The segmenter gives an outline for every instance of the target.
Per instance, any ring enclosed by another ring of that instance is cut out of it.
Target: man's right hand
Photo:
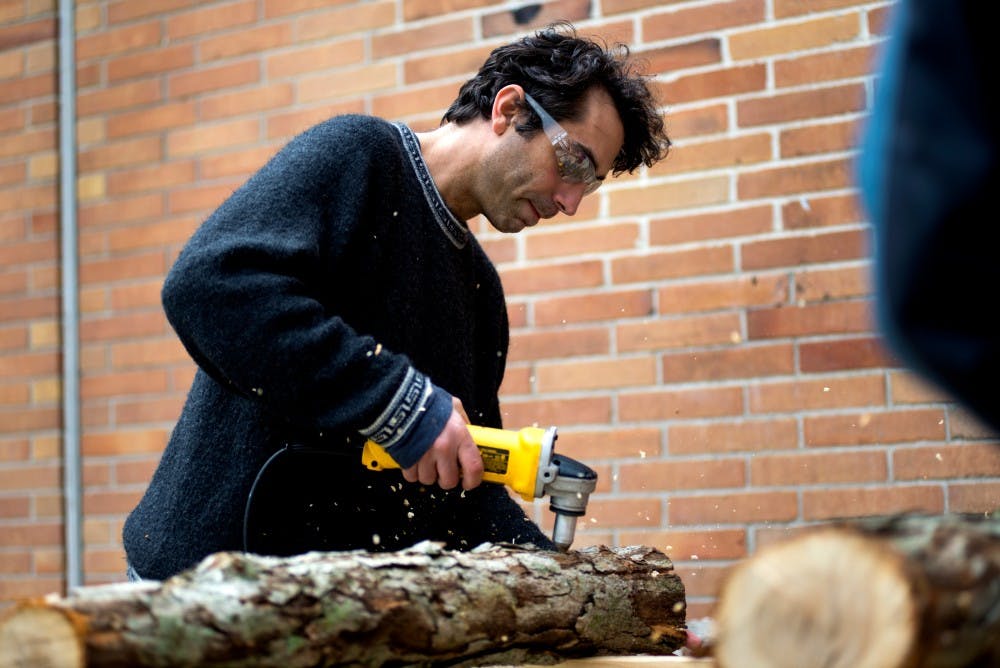
[[[460,480],[464,489],[470,490],[481,484],[484,467],[480,453],[468,430],[468,419],[460,400],[453,398],[453,411],[444,428],[427,451],[416,464],[402,471],[404,479],[410,482],[419,482],[425,485],[436,484],[446,490],[456,487]]]

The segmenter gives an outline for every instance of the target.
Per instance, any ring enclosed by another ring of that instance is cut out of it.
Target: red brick
[[[651,245],[668,245],[758,234],[770,231],[772,227],[773,210],[767,206],[755,206],[746,208],[734,209],[719,213],[703,213],[652,220],[649,225],[649,241]]]
[[[865,92],[862,84],[847,84],[847,85],[819,88],[737,101],[737,115],[739,126],[746,127],[782,123],[799,120],[819,118],[863,111],[865,104]]]
[[[0,355],[0,376],[6,380],[36,376],[45,376],[59,373],[59,360],[50,353],[42,353],[25,353]]]
[[[927,512],[940,515],[944,510],[944,495],[941,486],[909,486],[903,487],[851,488],[847,489],[807,490],[803,492],[803,520],[830,520],[842,518],[862,517],[911,512]]]
[[[196,4],[198,0],[158,0],[154,4],[145,0],[119,0],[107,4],[108,23],[113,24],[127,22],[135,19],[158,14],[164,14]]]
[[[611,271],[612,279],[615,284],[623,284],[706,274],[726,273],[733,270],[735,264],[731,246],[709,246],[685,250],[663,251],[626,256],[611,260]]]
[[[161,221],[140,225],[118,228],[107,232],[107,244],[108,250],[114,252],[129,251],[150,248],[160,248],[166,245],[183,243],[191,236],[200,221],[192,219],[184,220],[170,218]],[[164,266],[157,262],[160,267]]]
[[[346,68],[329,73],[299,78],[297,98],[302,102],[308,103],[376,92],[386,90],[392,90],[399,85],[397,65],[391,61],[364,65]]]
[[[80,207],[79,221],[81,229],[94,228],[103,228],[127,222],[134,222],[145,219],[149,220],[159,218],[164,212],[162,195],[155,193],[119,198],[112,201],[93,205],[85,205]]]
[[[134,508],[141,497],[143,491],[86,491],[83,497],[83,511],[89,518],[95,515],[126,514]]]
[[[575,226],[571,229],[542,230],[525,238],[525,255],[528,260],[567,256],[572,256],[632,249],[639,243],[639,228],[637,223],[604,224],[590,227]]]
[[[270,50],[289,45],[294,43],[291,23],[280,23],[251,28],[242,29],[215,37],[207,37],[200,40],[198,46],[200,56],[203,62],[253,53],[265,53]]]
[[[23,77],[6,81],[0,81],[0,105],[4,105],[31,99],[47,97],[54,95],[57,89],[57,82],[53,72],[48,72],[40,75]]]
[[[834,160],[793,166],[786,166],[740,174],[737,179],[737,187],[741,199],[751,199],[842,188],[852,185],[854,176],[852,163],[845,159]]]
[[[417,88],[409,88],[402,90],[393,89],[386,92],[375,91],[372,96],[371,109],[372,113],[382,117],[390,119],[416,115],[433,113],[435,119],[440,119],[446,109],[454,99],[456,92],[455,84],[423,86]]]
[[[6,323],[52,317],[59,313],[59,305],[57,296],[37,296],[0,300],[3,307],[0,317],[0,322]]]
[[[131,341],[114,344],[110,348],[112,368],[117,369],[126,369],[146,367],[155,367],[174,362],[186,362],[188,358],[187,352],[176,336],[165,339],[146,339],[139,341]]]
[[[794,277],[794,301],[801,304],[847,298],[870,296],[872,292],[870,266],[855,266],[851,267],[828,269],[806,269],[798,272]]]
[[[782,274],[747,275],[721,280],[716,280],[695,284],[668,285],[658,290],[658,311],[664,314],[681,313],[771,305],[778,306],[788,301],[788,277]]]
[[[52,128],[42,130],[35,130],[6,137],[0,146],[0,158],[23,157],[31,154],[56,149],[58,140],[56,133]]]
[[[610,349],[610,339],[608,331],[603,328],[585,328],[587,329],[526,331],[512,331],[508,359],[514,362],[519,361],[587,355],[607,354]]]
[[[767,78],[766,67],[762,64],[753,64],[713,70],[680,76],[663,86],[663,97],[673,105],[722,97],[729,97],[762,91],[767,88]]]
[[[507,427],[516,429],[526,426],[541,426],[545,427],[553,425],[566,426],[593,424],[606,424],[611,416],[610,400],[605,397],[586,397],[584,398],[550,399],[534,399],[527,401],[506,401],[502,407],[503,422]]]
[[[110,195],[167,189],[173,186],[183,185],[192,182],[195,178],[195,161],[189,160],[167,163],[157,162],[156,164],[110,173],[107,178],[107,190]]]
[[[649,175],[654,176],[664,174],[678,174],[709,169],[735,167],[746,164],[754,164],[764,162],[772,159],[771,137],[761,132],[732,138],[715,139],[704,141],[686,141],[683,145],[673,146],[667,158],[649,168]]]
[[[704,6],[665,11],[642,18],[642,31],[644,40],[652,42],[674,38],[686,35],[718,31],[723,29],[755,24],[765,20],[765,9],[763,0],[736,0],[728,2],[716,2]]]
[[[234,181],[227,183],[220,183],[200,187],[180,188],[171,190],[168,195],[168,212],[173,213],[205,212],[206,215],[223,203],[237,188],[241,183]]]
[[[578,261],[570,263],[548,264],[539,264],[523,269],[504,269],[500,271],[505,291],[510,295],[591,287],[603,284],[603,267],[599,261]]]
[[[598,292],[581,296],[571,296],[542,299],[534,303],[534,325],[545,326],[574,323],[617,320],[652,315],[652,296],[648,290],[637,289],[611,292]]]
[[[165,103],[154,108],[131,112],[127,112],[110,116],[107,123],[107,130],[109,138],[116,138],[134,134],[157,133],[163,130],[195,124],[197,117],[195,102]]]
[[[675,138],[682,137],[686,139],[725,132],[730,128],[727,104],[718,103],[702,107],[688,108],[671,112],[668,117],[668,123],[667,128],[671,137]],[[663,99],[659,95],[657,99]]]
[[[153,429],[144,430],[121,430],[111,433],[85,433],[82,440],[82,450],[84,455],[90,457],[127,455],[153,453],[161,452],[167,441],[168,431]]]
[[[865,46],[806,55],[797,54],[793,57],[777,60],[774,65],[775,86],[779,88],[816,84],[822,82],[862,77],[870,73],[875,62],[875,49],[871,46]]]
[[[853,7],[865,3],[865,0],[775,0],[774,11],[776,18],[786,18],[812,14],[840,8]]]
[[[260,64],[255,60],[246,60],[210,67],[201,67],[191,72],[170,75],[168,79],[169,98],[181,98],[226,88],[239,86],[258,82],[260,78]]]
[[[668,502],[667,510],[669,521],[672,526],[691,524],[724,524],[787,521],[795,519],[798,515],[797,493],[790,492],[752,492],[692,497],[672,495]]]
[[[845,451],[834,453],[803,453],[772,455],[758,455],[752,458],[750,464],[750,481],[754,487],[778,486],[827,485],[843,483],[884,482],[889,478],[885,452]]]
[[[474,39],[474,25],[471,17],[450,18],[422,25],[408,26],[404,29],[375,33],[371,38],[372,57],[377,60],[398,56],[411,56],[419,51],[469,43]]]
[[[711,175],[696,179],[665,183],[641,187],[617,189],[606,194],[609,200],[609,215],[614,216],[629,216],[697,207],[723,204],[729,202],[731,185],[728,177]]]
[[[776,419],[767,420],[746,420],[738,422],[701,424],[677,424],[669,427],[668,436],[668,449],[671,455],[688,454],[755,452],[774,450],[786,450],[796,448],[798,444],[797,424],[794,418],[788,419]]]
[[[536,382],[537,392],[548,393],[594,389],[620,388],[650,385],[656,382],[656,364],[654,359],[647,356],[636,358],[624,358],[592,359],[568,362],[539,363],[536,368]]]
[[[79,168],[81,172],[89,172],[146,163],[154,163],[162,159],[162,143],[159,137],[142,137],[106,143],[101,146],[81,151],[79,155]]]
[[[139,53],[117,58],[108,63],[108,80],[114,81],[154,75],[190,67],[195,62],[195,53],[194,46],[189,44],[182,44],[154,50],[146,50]]]
[[[641,545],[654,547],[662,551],[675,562],[691,559],[699,560],[712,559],[738,559],[746,556],[746,531],[742,529],[718,529],[720,530],[660,531],[624,531],[620,533],[620,545]]]
[[[609,499],[596,496],[592,496],[588,503],[586,515],[580,520],[590,529],[605,527],[623,528],[642,527],[658,527],[661,523],[661,504],[658,497],[635,498],[613,498]]]
[[[784,228],[791,229],[813,228],[827,226],[835,226],[851,223],[857,223],[864,220],[864,216],[857,198],[855,194],[826,196],[822,195],[814,195],[804,196],[783,205],[781,209],[781,216]]]
[[[117,257],[105,260],[87,261],[81,262],[80,271],[80,282],[85,285],[92,283],[105,283],[135,278],[162,275],[166,269],[163,253],[155,250],[149,252]]]
[[[460,12],[464,10],[490,6],[489,0],[403,0],[403,17],[406,22],[413,21],[434,16]]]
[[[117,28],[106,29],[93,35],[78,37],[76,41],[76,55],[79,61],[84,62],[93,58],[125,53],[152,46],[160,43],[163,36],[160,21],[151,21],[144,23],[139,23]]]
[[[790,158],[851,150],[857,145],[859,130],[857,123],[852,121],[838,122],[784,130],[780,134],[780,153],[782,158]]]
[[[480,19],[482,35],[487,38],[516,33],[522,33],[528,30],[539,29],[554,21],[561,20],[567,20],[573,22],[580,22],[590,17],[590,4],[588,0],[554,0],[549,2],[529,8],[530,14],[526,15],[515,9],[504,8],[499,11],[483,14]]]
[[[646,64],[645,71],[651,75],[661,74],[670,75],[677,71],[714,64],[722,62],[721,44],[718,38],[708,38],[685,43],[645,50],[637,52]],[[660,89],[657,98],[669,102]]]
[[[662,355],[662,378],[665,383],[700,382],[739,378],[753,379],[793,373],[795,369],[795,349],[789,344],[766,344],[760,345],[666,354]]]
[[[979,482],[974,484],[959,484],[953,483],[948,485],[948,504],[951,512],[962,513],[982,513],[995,516],[996,510],[1000,505],[1000,482]]]
[[[79,93],[77,100],[77,110],[80,117],[90,116],[137,107],[143,107],[162,100],[161,83],[155,79],[141,79],[117,85]],[[156,115],[156,111],[151,110],[147,112]]]
[[[832,302],[822,304],[761,309],[747,313],[747,332],[750,340],[784,337],[805,336],[825,334],[846,334],[870,331],[872,322],[869,303],[863,302]]]
[[[624,393],[619,396],[619,413],[621,418],[627,422],[669,420],[733,416],[742,414],[744,408],[741,389],[737,387],[713,387],[705,388],[629,393]]]
[[[755,413],[775,413],[850,407],[881,406],[886,403],[885,381],[881,375],[863,375],[865,376],[835,377],[816,380],[799,380],[764,382],[754,384],[750,388],[750,410]]]
[[[251,24],[257,19],[257,2],[253,0],[242,0],[235,2],[229,2],[188,11],[177,14],[166,20],[166,33],[168,38],[172,40],[207,33],[215,32],[226,29]]]
[[[803,421],[803,432],[806,444],[810,446],[847,446],[901,443],[913,440],[942,440],[945,436],[943,411],[935,409],[886,411],[847,414],[806,416]]]
[[[326,11],[312,13],[295,21],[295,32],[297,41],[306,41],[375,30],[391,25],[395,22],[396,6],[395,0],[373,0],[365,3],[352,3]]]
[[[6,466],[0,470],[0,488],[6,491],[23,490],[33,493],[45,489],[57,489],[61,482],[60,470],[58,466],[52,465],[33,465],[27,466],[17,465],[15,466]]]
[[[949,401],[950,397],[945,391],[933,384],[917,373],[910,370],[891,371],[888,375],[891,392],[890,397],[893,404],[901,404],[945,402]]]
[[[719,314],[672,318],[639,323],[623,323],[616,328],[619,353],[697,346],[729,344],[740,340],[740,324],[738,314],[723,313]]]
[[[22,408],[12,411],[0,410],[0,434],[15,434],[21,432],[42,431],[59,428],[62,416],[60,411],[55,408]],[[3,365],[0,361],[0,370]]]
[[[265,60],[268,79],[273,80],[280,78],[290,77],[309,72],[325,71],[347,65],[364,62],[365,52],[365,44],[363,39],[346,39],[333,46],[326,43],[301,47],[267,56]]]
[[[879,339],[873,338],[852,338],[838,341],[831,341],[802,343],[800,347],[800,364],[803,371],[809,373],[892,366],[892,362]]]
[[[139,399],[132,401],[117,401],[114,407],[114,424],[142,426],[149,423],[164,422],[174,422],[180,415],[184,400],[183,396],[169,399],[159,399],[155,398]],[[150,479],[147,474],[144,480]],[[119,478],[117,482],[125,482]]]
[[[112,316],[94,319],[84,319],[80,326],[80,335],[81,341],[90,343],[98,341],[107,341],[154,334],[161,334],[168,330],[165,319],[162,313],[133,313],[121,316]]]
[[[728,35],[731,57],[735,60],[746,60],[852,42],[858,39],[861,28],[861,23],[857,14],[851,13],[796,22],[775,24],[772,28],[755,26],[749,30]]]
[[[4,25],[0,23],[0,51],[24,46],[56,38],[58,29],[55,19],[48,18],[29,22],[20,22]]]
[[[744,487],[746,483],[746,465],[743,459],[730,458],[729,459],[673,460],[667,461],[648,459],[635,463],[622,463],[618,465],[618,485],[623,492],[645,491],[667,491],[713,489],[736,487]]]
[[[260,138],[260,122],[256,117],[245,119],[199,125],[190,129],[173,130],[168,134],[166,142],[167,152],[170,157],[188,156],[235,146],[249,144]]]
[[[940,444],[931,446],[895,449],[892,454],[894,475],[899,480],[916,480],[987,477],[1000,477],[1000,450],[994,442],[987,444]]]
[[[364,100],[355,99],[344,103],[336,104],[330,104],[308,108],[300,109],[284,113],[277,113],[267,119],[267,138],[271,140],[279,139],[289,139],[312,126],[336,114],[347,113],[365,113]]]
[[[556,451],[584,461],[600,460],[612,458],[646,456],[655,457],[660,454],[661,431],[656,428],[643,428],[614,426],[600,430],[580,431],[559,430]]]
[[[224,177],[235,177],[246,178],[261,168],[277,151],[279,147],[271,145],[264,145],[199,157],[200,174],[202,178],[209,179]]]

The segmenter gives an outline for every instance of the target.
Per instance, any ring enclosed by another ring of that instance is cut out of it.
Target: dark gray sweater
[[[499,485],[485,484],[468,493],[406,483],[398,472],[368,472],[360,463],[360,448],[367,436],[387,445],[402,463],[412,463],[424,452],[451,410],[449,394],[460,397],[473,424],[501,427],[497,392],[503,375],[508,343],[506,308],[498,274],[476,240],[446,207],[422,160],[417,139],[407,128],[369,117],[343,116],[326,121],[295,138],[205,221],[189,241],[164,282],[163,301],[168,320],[199,367],[182,413],[145,495],[126,521],[122,538],[130,563],[142,577],[161,579],[185,569],[212,552],[244,548],[243,523],[248,495],[263,464],[286,445],[305,445],[312,449],[290,451],[255,490],[254,509],[264,509],[265,536],[249,536],[251,550],[285,555],[310,549],[399,549],[424,539],[440,540],[457,550],[491,540],[553,546]]]

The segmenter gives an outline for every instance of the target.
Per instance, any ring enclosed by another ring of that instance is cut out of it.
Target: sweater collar
[[[421,153],[419,141],[411,129],[401,123],[394,123],[402,138],[403,145],[410,160],[414,173],[421,185],[422,191],[438,225],[449,239],[453,245],[459,248],[463,248],[468,240],[469,231],[465,224],[456,217],[446,205],[433,180]]]

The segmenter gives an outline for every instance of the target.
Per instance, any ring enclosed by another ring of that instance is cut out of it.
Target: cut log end
[[[84,647],[79,624],[74,621],[71,614],[66,611],[53,608],[28,605],[12,610],[8,617],[0,622],[0,668],[76,668],[85,666]]]
[[[721,668],[760,665],[776,668],[801,668],[805,649],[812,664],[832,668],[902,668],[910,664],[919,626],[919,605],[907,564],[897,553],[860,534],[840,529],[823,529],[763,549],[753,558],[734,568],[724,584],[716,615],[720,632],[713,652]]]

